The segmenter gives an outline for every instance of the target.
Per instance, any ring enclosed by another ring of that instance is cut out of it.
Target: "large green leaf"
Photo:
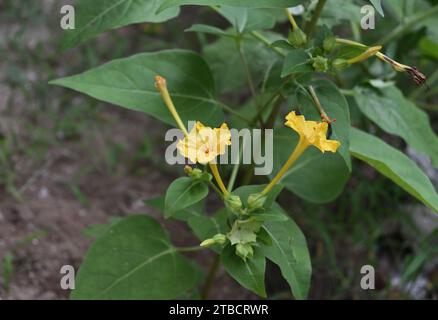
[[[325,152],[324,154],[315,147],[311,146],[304,153],[284,176],[280,183],[289,190],[308,201],[318,203],[325,203],[334,200],[342,191],[349,178],[350,174],[348,167],[342,156],[338,153]],[[297,144],[298,140],[298,136],[292,129],[286,128],[275,129],[274,136],[274,166],[273,175],[275,175],[286,161]]]
[[[51,84],[63,86],[89,95],[97,99],[112,103],[127,108],[147,113],[169,124],[176,125],[173,118],[163,102],[155,86],[154,76],[160,75],[166,78],[169,90],[180,115],[183,121],[198,120],[212,126],[217,126],[223,119],[223,114],[214,95],[214,82],[209,67],[201,57],[194,52],[182,50],[167,50],[153,53],[145,53],[126,58],[113,61],[96,68],[77,75],[52,81]]]
[[[76,288],[70,296],[74,299],[170,299],[179,297],[198,284],[200,271],[195,265],[178,253],[177,249],[173,247],[161,226],[152,218],[145,216],[130,216],[120,221],[114,225],[91,246],[81,266],[76,279]]]
[[[303,2],[303,0],[164,0],[163,4],[159,10],[163,10],[172,7],[184,5],[199,5],[214,6],[218,5],[239,7],[258,8],[279,8],[292,7],[297,5]]]
[[[359,87],[355,89],[355,96],[358,106],[363,113],[385,131],[403,138],[411,147],[417,151],[427,155],[431,158],[435,167],[438,167],[438,138],[431,128],[427,114],[405,98],[401,92],[395,86],[386,87],[379,92],[368,88],[363,88]]]
[[[208,186],[201,181],[192,179],[188,177],[180,177],[172,182],[166,192],[165,201],[165,217],[170,217],[176,212],[186,208],[200,201],[205,198],[208,194]]]
[[[223,37],[217,41],[203,48],[203,55],[211,68],[216,81],[219,93],[227,93],[240,90],[248,85],[245,69],[238,51],[236,41],[233,39]],[[276,62],[280,58],[272,49],[252,38],[246,38],[241,40],[241,44],[243,53],[246,58],[251,74],[254,80],[255,85],[258,85],[264,78],[266,70]],[[266,37],[273,41],[282,37],[272,33],[263,33]]]
[[[266,261],[264,256],[261,253],[258,248],[254,248],[254,256],[250,259],[244,260],[235,254],[235,246],[227,246],[222,250],[221,257],[221,261],[226,271],[241,285],[262,297],[266,297],[265,285],[264,281]]]
[[[321,104],[325,111],[331,119],[337,119],[332,125],[332,132],[331,139],[340,141],[341,145],[337,152],[344,158],[345,162],[350,170],[351,172],[351,161],[349,149],[349,134],[351,125],[350,120],[350,116],[348,102],[335,85],[331,81],[323,80],[319,80],[312,83]],[[301,89],[297,94],[298,108],[306,117],[306,119],[311,120],[321,121],[321,117],[314,104],[312,99],[309,94],[305,94]]]
[[[229,229],[227,222],[227,213],[225,209],[220,209],[215,215],[211,216],[200,215],[196,216],[194,215],[187,219],[188,224],[195,234],[201,241],[211,237],[219,233],[225,234]]]
[[[350,134],[350,148],[352,155],[369,164],[382,174],[386,176],[416,198],[437,212],[438,212],[438,196],[434,187],[428,178],[411,159],[396,149],[390,146],[381,140],[365,132],[353,128]]]
[[[300,299],[306,299],[309,290],[311,274],[311,262],[305,238],[302,232],[292,219],[288,218],[288,221],[268,221],[264,223],[263,227],[272,240],[272,245],[262,245],[262,253],[270,260],[279,266],[283,276],[289,285],[295,298]]]
[[[270,29],[274,27],[276,20],[276,14],[279,9],[253,9],[241,7],[239,8],[237,7],[221,6],[218,10],[219,13],[230,22],[230,24],[234,26],[237,32],[240,33],[246,32],[254,30]]]
[[[75,29],[71,29],[65,30],[65,35],[60,44],[64,49],[72,47],[96,36],[105,31],[135,23],[148,22],[163,22],[177,16],[179,12],[179,8],[173,8],[163,11],[158,14],[156,12],[163,2],[163,0],[79,0],[74,4],[75,12]]]

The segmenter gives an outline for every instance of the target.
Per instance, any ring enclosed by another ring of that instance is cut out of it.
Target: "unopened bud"
[[[253,194],[249,195],[247,202],[248,202],[248,208],[250,211],[258,209],[263,208],[265,202],[267,197],[261,193],[256,193],[258,194]]]
[[[341,70],[345,68],[350,65],[349,64],[348,61],[344,59],[338,58],[339,59],[335,59],[332,63],[332,67],[336,70]]]
[[[227,237],[223,234],[216,234],[212,239],[214,240],[215,244],[218,244],[222,246],[227,242]]]
[[[305,46],[307,42],[307,37],[305,33],[299,28],[297,28],[295,29],[290,31],[288,38],[289,43],[294,47],[297,48],[301,48]]]
[[[328,59],[325,58],[321,56],[316,56],[316,57],[312,59],[312,65],[316,72],[317,71],[322,72],[326,72],[328,69]]]
[[[215,244],[216,244],[215,240],[211,239],[207,239],[205,240],[202,242],[201,242],[200,246],[203,247],[209,247]]]
[[[225,202],[226,207],[232,212],[235,213],[239,213],[239,212],[242,208],[242,202],[240,197],[236,195],[228,195],[230,196],[226,197]]]
[[[252,246],[249,244],[240,244],[240,243],[236,245],[236,248],[235,253],[245,261],[248,257],[250,259],[253,257],[254,253]]]

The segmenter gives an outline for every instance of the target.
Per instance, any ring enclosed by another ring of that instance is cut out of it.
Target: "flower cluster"
[[[299,136],[299,141],[288,159],[277,174],[270,182],[262,192],[250,195],[247,200],[247,205],[245,209],[239,196],[233,194],[225,187],[216,164],[217,156],[224,154],[231,143],[231,134],[226,122],[218,128],[208,127],[197,121],[193,128],[188,132],[178,114],[167,89],[165,78],[156,76],[156,87],[160,92],[166,105],[180,128],[184,133],[185,137],[178,142],[177,150],[194,164],[208,165],[215,179],[228,210],[235,214],[235,218],[232,229],[225,235],[218,234],[211,238],[204,240],[201,244],[202,248],[214,245],[224,245],[228,242],[235,247],[236,254],[245,260],[253,256],[253,247],[256,243],[257,235],[263,222],[253,220],[252,214],[260,210],[264,210],[264,205],[268,194],[306,149],[311,146],[318,148],[321,152],[336,152],[340,145],[339,141],[327,139],[329,124],[325,119],[329,116],[323,117],[323,121],[310,121],[292,111],[286,117],[285,125],[297,132]],[[185,171],[190,176],[200,175],[202,171],[188,167]]]

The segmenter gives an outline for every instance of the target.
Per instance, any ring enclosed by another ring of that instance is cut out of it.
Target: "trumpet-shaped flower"
[[[323,152],[328,151],[332,152],[336,152],[340,145],[340,142],[335,140],[328,140],[327,137],[328,124],[325,121],[321,122],[311,121],[305,120],[305,117],[301,115],[298,115],[294,112],[290,112],[286,117],[286,125],[293,129],[298,133],[303,144],[313,145],[319,149]]]
[[[231,134],[226,123],[222,124],[220,128],[212,128],[204,126],[201,122],[198,121],[191,131],[184,139],[179,141],[177,147],[180,153],[194,163],[206,164],[212,162],[219,155],[224,154],[228,145],[231,145]]]
[[[286,125],[293,129],[298,133],[300,138],[298,143],[288,159],[277,174],[265,188],[261,193],[262,196],[267,194],[281,179],[284,175],[308,147],[312,145],[318,148],[324,153],[325,151],[336,152],[340,145],[339,141],[327,139],[328,123],[324,121],[323,122],[309,121],[305,120],[304,116],[298,115],[294,112],[290,112],[286,117]]]

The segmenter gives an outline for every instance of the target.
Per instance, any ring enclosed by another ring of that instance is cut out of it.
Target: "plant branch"
[[[219,269],[220,262],[220,258],[219,255],[216,255],[215,259],[212,264],[209,272],[205,282],[203,290],[202,289],[201,299],[204,300],[208,299],[209,294],[211,290],[216,274]]]

